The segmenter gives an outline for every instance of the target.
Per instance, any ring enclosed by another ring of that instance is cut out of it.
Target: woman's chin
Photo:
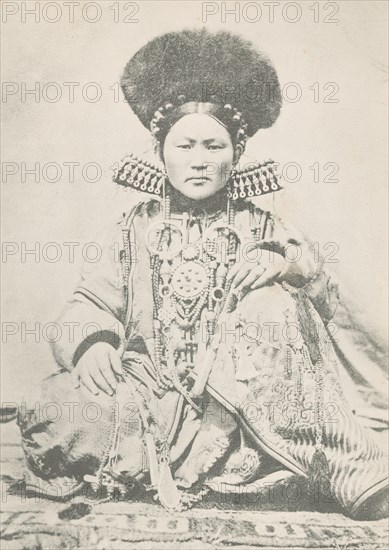
[[[208,199],[214,195],[216,193],[194,193],[192,194],[184,194],[184,195],[188,200],[199,201],[200,201]]]
[[[182,190],[180,190],[181,193],[186,199],[196,201],[200,201],[208,199],[216,194],[220,190],[214,190],[206,189],[203,187],[195,187],[192,189],[186,189],[185,192]]]

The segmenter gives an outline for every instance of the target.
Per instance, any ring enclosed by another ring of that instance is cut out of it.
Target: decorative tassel
[[[282,189],[279,183],[279,176],[277,175],[276,164],[275,162],[270,160],[262,164],[260,163],[252,164],[247,168],[241,171],[234,171],[229,184],[229,197],[233,200],[242,199],[248,196],[250,197],[257,196],[277,191]]]
[[[163,452],[160,458],[159,469],[158,496],[161,503],[164,507],[170,510],[176,510],[180,508],[181,498],[181,494],[174,481],[172,476],[168,456],[166,452]]]
[[[154,488],[158,486],[158,461],[155,444],[154,437],[150,431],[145,431],[145,438],[148,455],[149,465],[151,484]]]
[[[308,490],[311,497],[317,505],[328,503],[328,499],[331,498],[331,478],[329,466],[327,459],[323,450],[323,428],[324,424],[323,415],[323,396],[324,388],[323,371],[324,365],[319,345],[319,337],[316,324],[312,318],[310,311],[310,305],[309,300],[305,291],[299,289],[295,289],[283,281],[282,287],[291,294],[296,301],[296,307],[299,326],[304,343],[308,352],[302,348],[301,355],[298,359],[299,363],[299,379],[297,380],[296,387],[298,394],[302,393],[302,388],[303,376],[309,373],[314,374],[315,388],[315,412],[314,427],[315,449],[309,469],[308,476]]]
[[[292,349],[290,345],[286,346],[285,356],[284,373],[284,377],[289,380],[291,379],[292,375]]]
[[[311,499],[317,504],[321,504],[328,503],[331,493],[330,471],[327,459],[322,449],[322,445],[318,444],[316,447],[310,466],[308,480],[308,488]]]
[[[121,166],[115,172],[113,178],[114,182],[122,186],[134,188],[146,193],[159,196],[161,195],[161,191],[166,178],[166,174],[161,169],[146,161],[140,159],[131,153],[122,162]]]
[[[310,466],[309,477],[309,492],[311,497],[317,505],[317,508],[320,509],[322,504],[328,503],[328,501],[331,497],[331,476],[328,462],[323,449],[323,429],[324,425],[323,414],[323,363],[320,359],[316,365],[314,370],[315,382],[315,449]]]
[[[316,324],[312,318],[309,309],[309,302],[305,291],[297,290],[298,295],[297,300],[297,313],[301,335],[307,347],[313,366],[321,359],[321,354],[319,344],[319,337]]]

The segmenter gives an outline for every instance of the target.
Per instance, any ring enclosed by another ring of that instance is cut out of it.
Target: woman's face
[[[187,197],[196,200],[203,200],[213,195],[222,189],[226,184],[232,172],[234,152],[230,136],[226,128],[209,115],[195,113],[184,116],[175,123],[170,130],[165,140],[163,152],[166,171],[170,182],[174,188]]]

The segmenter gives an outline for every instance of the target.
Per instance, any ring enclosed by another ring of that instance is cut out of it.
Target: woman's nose
[[[207,167],[208,161],[207,163],[207,158],[206,151],[202,148],[196,148],[196,147],[192,149],[191,161],[190,163],[192,168],[203,169]]]

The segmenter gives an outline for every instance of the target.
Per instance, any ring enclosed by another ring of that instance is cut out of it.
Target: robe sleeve
[[[339,301],[338,284],[333,274],[329,273],[325,266],[325,261],[317,252],[310,241],[303,236],[297,229],[274,215],[269,215],[269,221],[270,227],[266,234],[270,236],[261,243],[261,248],[268,248],[283,255],[286,260],[286,267],[280,278],[293,286],[305,290],[309,298],[325,323],[329,322],[336,311]]]
[[[58,363],[67,370],[72,370],[85,352],[94,344],[98,342],[107,342],[117,349],[124,345],[125,335],[124,324],[127,303],[125,283],[121,261],[123,247],[122,238],[122,224],[118,222],[109,230],[104,232],[95,239],[95,248],[98,252],[95,261],[84,260],[81,278],[72,296],[68,301],[58,321],[61,331],[61,337],[52,343],[53,353]]]

